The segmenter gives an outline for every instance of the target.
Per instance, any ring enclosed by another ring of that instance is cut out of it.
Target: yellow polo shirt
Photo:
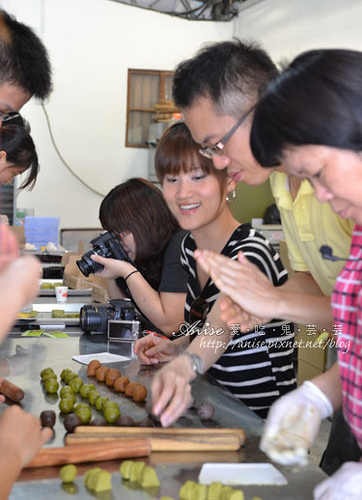
[[[350,253],[350,245],[354,224],[353,220],[340,218],[332,209],[328,203],[319,203],[315,196],[313,188],[307,180],[303,179],[295,201],[291,196],[288,177],[285,173],[273,172],[270,178],[270,182],[275,201],[279,209],[291,267],[296,271],[309,271],[325,295],[330,297],[336,279],[344,265],[343,261],[335,262],[323,259],[319,251],[321,245],[328,245],[332,248],[334,255],[344,258],[348,258]]]

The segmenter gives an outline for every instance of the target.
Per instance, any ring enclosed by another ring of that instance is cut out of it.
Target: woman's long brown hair
[[[167,247],[172,238],[179,229],[179,225],[167,206],[161,191],[149,181],[141,178],[133,178],[113,188],[104,199],[100,205],[99,218],[103,228],[111,232],[120,233],[124,231],[130,231],[134,238],[136,246],[136,253],[135,264],[150,284],[157,290],[161,277],[164,254]]]

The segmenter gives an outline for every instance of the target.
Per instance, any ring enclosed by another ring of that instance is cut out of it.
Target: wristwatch
[[[190,360],[192,365],[193,370],[195,373],[197,377],[199,377],[203,375],[205,371],[205,367],[204,362],[201,357],[194,353],[184,352],[183,354],[187,356]]]

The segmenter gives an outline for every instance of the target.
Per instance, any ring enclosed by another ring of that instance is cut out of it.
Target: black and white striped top
[[[294,325],[278,319],[273,319],[270,323],[260,326],[250,333],[240,333],[236,326],[231,329],[235,333],[225,352],[213,366],[208,371],[211,375],[261,417],[265,419],[272,403],[280,396],[296,388],[296,381],[293,364]],[[263,272],[275,286],[279,286],[287,281],[287,272],[283,267],[279,256],[264,237],[253,229],[250,224],[243,224],[237,228],[225,246],[221,253],[235,260],[239,251],[242,250],[245,256]],[[187,270],[189,274],[187,296],[185,306],[185,323],[190,326],[189,312],[192,302],[197,298],[204,298],[212,307],[220,292],[210,277],[202,291],[197,279],[196,270],[196,262],[193,256],[196,245],[192,235],[188,233],[182,242],[181,263]],[[205,347],[216,348],[217,339],[214,334],[203,338]]]

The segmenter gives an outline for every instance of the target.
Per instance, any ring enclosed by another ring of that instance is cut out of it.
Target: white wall
[[[0,0],[0,5],[22,21],[34,27],[43,39],[49,51],[54,71],[54,91],[46,105],[55,139],[63,156],[76,173],[94,189],[104,195],[115,185],[131,176],[147,176],[147,149],[124,148],[126,110],[127,68],[172,70],[181,60],[194,54],[204,42],[226,40],[235,35],[241,38],[252,38],[260,41],[276,61],[281,58],[290,57],[308,48],[337,46],[362,49],[362,31],[359,26],[362,15],[362,0],[263,0],[244,9],[244,3],[237,19],[229,23],[187,21],[167,15],[106,0]],[[42,167],[35,189],[29,193],[21,193],[18,198],[18,207],[35,208],[35,215],[61,215],[61,227],[98,227],[98,208],[102,197],[85,188],[61,163],[51,142],[43,110],[39,104],[33,101],[24,107],[23,114],[30,120]]]
[[[132,176],[147,176],[148,149],[125,148],[125,130],[128,68],[171,70],[183,59],[192,55],[205,41],[219,41],[232,37],[233,23],[223,23],[188,21],[162,14],[105,0],[0,0],[0,5],[22,21],[34,27],[41,36],[50,53],[54,74],[54,90],[46,107],[55,139],[62,156],[77,174],[101,195],[95,194],[80,183],[60,161],[51,142],[42,107],[37,103],[32,101],[23,108],[23,113],[30,122],[40,158],[41,171],[34,191],[18,194],[18,207],[35,208],[35,215],[61,215],[61,227],[98,227],[98,208],[103,196],[114,186]]]
[[[361,27],[362,13],[362,0],[263,0],[257,3],[248,5],[240,11],[235,23],[235,35],[242,39],[249,38],[259,41],[270,54],[275,61],[286,58],[291,58],[303,51],[316,48],[348,48],[362,50],[362,31]]]

